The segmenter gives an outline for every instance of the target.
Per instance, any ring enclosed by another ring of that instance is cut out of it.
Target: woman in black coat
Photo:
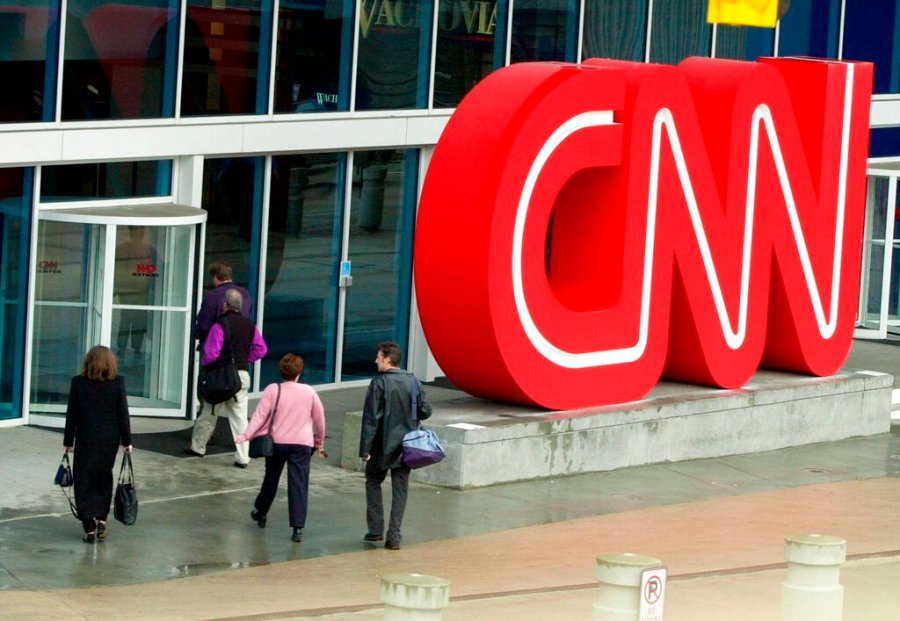
[[[74,491],[76,507],[84,529],[84,541],[89,543],[106,538],[106,523],[112,499],[114,465],[119,444],[127,453],[131,451],[131,431],[124,378],[117,375],[117,361],[111,350],[104,346],[95,346],[88,351],[82,362],[81,374],[72,378],[67,407],[64,443],[66,453],[77,446],[73,461]]]

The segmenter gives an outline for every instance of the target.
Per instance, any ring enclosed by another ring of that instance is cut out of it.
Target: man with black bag
[[[374,543],[384,539],[384,518],[381,486],[389,471],[391,475],[392,501],[385,548],[399,551],[401,542],[401,527],[407,499],[410,470],[402,461],[402,443],[404,435],[418,427],[418,421],[429,418],[433,410],[421,385],[413,374],[399,368],[402,353],[398,343],[387,341],[379,344],[375,360],[379,373],[370,383],[365,399],[360,438],[359,456],[365,463],[367,518],[368,531],[363,541]],[[414,384],[418,392],[417,417],[413,417],[412,409],[413,399],[412,392]]]
[[[241,293],[235,289],[228,289],[224,297],[224,313],[211,328],[204,343],[201,360],[202,372],[207,372],[233,364],[240,378],[240,388],[234,396],[202,410],[194,424],[191,445],[183,450],[186,454],[201,457],[205,455],[207,442],[215,429],[217,415],[227,415],[233,437],[237,438],[247,428],[247,396],[250,380],[248,370],[250,365],[265,356],[267,347],[258,329],[251,320],[241,314],[243,299]],[[236,443],[234,467],[246,468],[249,463],[247,442]]]

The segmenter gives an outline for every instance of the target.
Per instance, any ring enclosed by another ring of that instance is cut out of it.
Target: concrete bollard
[[[842,621],[843,589],[839,582],[840,566],[846,558],[846,540],[831,536],[815,534],[805,534],[785,537],[785,558],[788,563],[788,573],[782,587],[781,621]]]
[[[415,573],[393,573],[381,575],[381,600],[384,604],[384,621],[440,621],[442,617],[442,610],[449,605],[449,581],[443,578]]]
[[[662,565],[660,560],[652,557],[629,553],[600,555],[597,559],[596,576],[599,582],[598,600],[593,607],[593,621],[639,621],[641,575],[644,570]]]

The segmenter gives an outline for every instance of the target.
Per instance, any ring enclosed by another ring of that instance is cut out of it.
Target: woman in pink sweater
[[[234,440],[239,443],[248,441],[255,437],[268,433],[269,421],[274,417],[271,433],[274,445],[274,454],[266,458],[265,476],[250,515],[261,529],[265,527],[269,510],[274,500],[284,465],[288,463],[288,500],[290,524],[293,528],[292,541],[301,542],[307,514],[310,462],[313,450],[322,450],[325,436],[324,408],[315,390],[310,385],[298,383],[303,367],[303,359],[289,352],[279,361],[279,369],[284,382],[270,385],[266,387],[245,431]]]

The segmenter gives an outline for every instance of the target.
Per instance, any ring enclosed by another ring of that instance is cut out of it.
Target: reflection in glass
[[[708,4],[706,0],[655,0],[653,3],[650,50],[649,60],[654,63],[675,64],[690,56],[710,56],[711,27],[706,21]]]
[[[585,0],[584,32],[582,58],[609,58],[623,60],[644,61],[647,23],[647,8],[648,0]]]
[[[50,202],[112,198],[125,198],[159,196],[168,196],[171,192],[171,160],[151,161],[121,162],[46,166],[41,169],[41,184],[40,189],[41,201]]]
[[[262,364],[261,385],[280,380],[277,363],[285,353],[295,353],[304,359],[303,382],[312,384],[333,382],[335,378],[336,317],[338,294],[336,269],[339,264],[346,161],[346,154],[326,153],[275,157],[272,162],[270,205],[268,227],[264,316],[262,329],[269,351]]]
[[[494,3],[465,3],[454,0],[439,0],[438,31],[436,45],[433,108],[454,108],[472,87],[491,72],[505,64],[506,29],[508,4],[507,0],[498,0]]]
[[[774,39],[774,29],[725,25],[719,24],[716,29],[716,41],[715,54],[717,58],[754,61],[760,57],[773,55]]]
[[[88,330],[89,324],[99,323],[89,320],[91,308],[98,307],[103,285],[102,252],[102,226],[45,221],[39,221],[34,276],[33,338],[31,376],[31,409],[38,411],[47,411],[42,406],[47,404],[59,406],[56,411],[64,411],[71,377],[77,373],[81,358],[90,346],[97,343],[99,335]]]
[[[268,76],[271,20],[273,0],[188,0],[185,27],[184,64],[182,83],[181,112],[183,116],[237,114],[262,114],[267,112]]]
[[[789,9],[779,22],[778,56],[810,56],[822,58],[837,58],[837,53],[840,16],[840,0],[792,0]]]
[[[353,284],[347,291],[341,375],[342,381],[371,377],[377,371],[373,362],[377,343],[384,340],[395,340],[405,351],[409,326],[412,238],[417,187],[418,151],[413,150],[359,152],[355,154],[353,168],[354,190],[351,200],[350,229],[348,256],[352,266]]]
[[[512,20],[510,62],[535,61],[561,61],[574,62],[576,53],[578,4],[577,0],[562,0],[528,1],[518,0],[514,5]]]
[[[203,275],[211,263],[218,260],[228,263],[233,268],[233,281],[249,290],[253,301],[254,314],[257,307],[257,286],[259,227],[264,162],[262,158],[205,159],[202,198],[202,207],[208,211],[203,269]],[[204,294],[211,290],[213,284],[207,279],[204,283]]]
[[[48,121],[53,119],[56,84],[55,74],[59,20],[59,6],[57,2],[30,0],[3,3],[0,7],[0,83],[3,87],[0,91],[0,122]]]
[[[279,6],[274,109],[276,113],[331,111],[343,111],[349,108],[349,70],[352,53],[353,1],[331,2],[321,6],[287,0],[281,0]]]
[[[0,419],[21,418],[22,390],[22,370],[24,346],[28,273],[28,253],[30,234],[30,218],[31,172],[21,168],[0,169],[0,339]]]
[[[179,8],[178,0],[141,0],[137,2],[105,2],[101,0],[67,0],[63,77],[62,120],[122,119],[167,117],[174,115],[175,60],[177,55]]]
[[[900,31],[898,27],[899,9],[896,0],[847,0],[844,4],[844,26],[842,58],[874,63],[873,93],[897,93],[900,89]]]
[[[355,109],[360,110],[377,110],[411,108],[425,108],[427,98],[431,35],[432,29],[432,2],[423,2],[416,0],[360,0]]]

